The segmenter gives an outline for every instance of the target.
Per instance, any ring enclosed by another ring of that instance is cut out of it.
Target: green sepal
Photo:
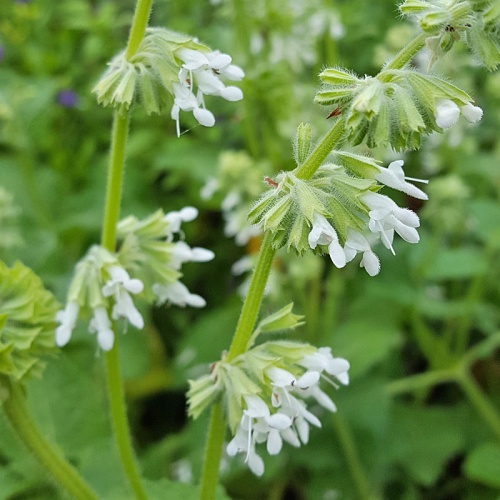
[[[188,403],[188,415],[194,419],[197,419],[206,409],[220,398],[221,392],[223,387],[214,376],[215,374],[208,374],[195,380],[189,380],[189,389],[187,393]]]
[[[343,68],[333,67],[335,68],[328,68],[323,71],[319,74],[320,79],[325,83],[329,84],[338,85],[346,85],[356,83],[358,80],[358,78],[353,72]]]
[[[294,152],[295,160],[298,166],[302,165],[310,155],[312,148],[312,131],[310,123],[301,123],[298,127],[297,131],[296,140],[294,144]]]
[[[264,319],[260,321],[257,327],[252,334],[247,344],[247,351],[251,348],[260,334],[274,332],[286,329],[293,329],[304,324],[303,320],[304,316],[298,315],[292,313],[293,306],[293,302],[278,311],[268,316]]]
[[[17,381],[40,376],[45,366],[45,358],[57,352],[54,339],[55,317],[60,306],[52,294],[44,289],[42,282],[30,269],[17,261],[10,269],[4,263],[0,262],[0,374],[10,377]]]

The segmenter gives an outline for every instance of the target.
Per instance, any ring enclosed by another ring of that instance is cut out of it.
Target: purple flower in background
[[[60,106],[68,108],[73,108],[77,106],[78,102],[78,95],[72,90],[66,89],[58,92],[56,100]]]

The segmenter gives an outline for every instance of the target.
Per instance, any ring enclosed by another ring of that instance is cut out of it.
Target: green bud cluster
[[[421,73],[409,68],[398,70],[390,69],[381,71],[376,77],[367,76],[360,78],[347,70],[339,68],[328,68],[321,73],[320,77],[324,85],[315,98],[315,102],[328,106],[337,106],[338,112],[344,117],[349,141],[354,145],[359,145],[364,139],[370,148],[389,145],[395,150],[416,149],[420,147],[422,136],[442,129],[436,124],[437,101],[443,99],[452,100],[459,108],[473,101],[468,94],[443,79],[436,76]]]
[[[252,223],[261,225],[264,230],[273,232],[273,246],[277,249],[283,247],[295,250],[299,255],[311,249],[307,237],[314,222],[314,213],[325,216],[335,229],[342,244],[346,242],[348,227],[362,232],[367,223],[369,209],[358,199],[362,194],[380,189],[378,185],[373,179],[353,176],[351,172],[357,169],[356,164],[365,164],[367,174],[373,167],[373,161],[367,158],[354,156],[345,156],[345,164],[353,167],[351,171],[338,164],[326,164],[319,168],[312,178],[306,181],[296,177],[293,172],[284,172],[278,175],[276,188],[268,190],[256,203],[250,212],[249,219]],[[324,248],[317,247],[317,252],[324,252]]]
[[[302,317],[292,313],[293,304],[290,304],[261,321],[252,336],[248,344],[248,350],[228,363],[223,356],[221,361],[214,363],[211,367],[210,373],[189,382],[190,387],[188,393],[188,415],[196,419],[213,403],[222,399],[227,412],[229,426],[233,434],[241,419],[244,407],[244,396],[259,395],[265,399],[271,400],[271,385],[264,372],[271,367],[285,369],[298,378],[305,372],[304,368],[295,364],[305,356],[316,352],[317,348],[309,344],[287,341],[271,341],[252,347],[258,335],[262,333],[270,333],[285,329],[295,328],[303,324]]]
[[[173,101],[173,95],[172,84],[179,81],[178,75],[181,67],[181,62],[175,55],[176,50],[183,48],[198,50],[204,52],[210,52],[209,48],[197,42],[194,38],[161,28],[148,28],[146,34],[137,51],[128,61],[125,56],[125,52],[121,52],[111,60],[106,71],[92,91],[96,94],[98,103],[105,107],[112,106],[123,112],[129,109],[134,102],[140,103],[149,115],[153,113],[159,114],[170,113]]]
[[[40,376],[46,364],[43,358],[56,352],[54,339],[55,317],[59,304],[51,293],[44,288],[40,279],[28,268],[18,262],[10,268],[0,261],[0,379],[4,376],[10,377],[17,381]]]
[[[441,57],[452,48],[455,42],[462,39],[489,70],[495,70],[500,63],[500,5],[498,1],[478,0],[436,0],[432,1],[422,0],[407,0],[399,6],[401,13],[406,16],[415,16],[421,29],[430,36],[425,41],[432,54],[431,64]]]

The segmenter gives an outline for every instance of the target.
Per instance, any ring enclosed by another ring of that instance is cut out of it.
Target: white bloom
[[[92,333],[97,333],[97,341],[102,350],[107,351],[112,349],[114,342],[114,333],[111,328],[111,323],[109,319],[108,314],[105,308],[100,305],[93,310],[93,317],[89,325],[89,331]]]
[[[112,314],[113,319],[117,319],[121,317],[125,318],[134,326],[139,329],[143,329],[144,321],[141,315],[135,306],[129,292],[135,294],[141,293],[144,287],[142,281],[135,279],[131,279],[126,270],[119,266],[110,266],[107,270],[111,278],[102,289],[102,293],[104,297],[108,297],[113,296],[115,302],[113,307]]]
[[[182,222],[188,222],[192,221],[197,218],[198,214],[198,210],[194,207],[189,206],[183,208],[179,211],[173,211],[168,213],[164,216],[164,220],[169,223],[167,238],[170,242],[173,238],[173,234],[180,232]]]
[[[476,123],[481,120],[483,115],[483,111],[480,107],[472,105],[471,102],[460,108],[461,113],[464,118],[471,123]]]
[[[461,113],[466,120],[472,123],[476,123],[481,120],[483,113],[482,109],[469,103],[463,106],[459,107],[456,103],[449,99],[439,99],[436,103],[436,111],[435,116],[437,125],[444,129],[452,127],[458,120]]]
[[[399,207],[393,200],[386,196],[371,192],[360,196],[361,201],[366,204],[370,210],[369,215],[370,219],[369,224],[369,228],[374,234],[379,234],[384,245],[395,254],[392,244],[394,234],[394,230],[406,241],[410,243],[416,243],[420,240],[416,229],[420,224],[418,216],[411,210]]]
[[[317,245],[328,245],[329,254],[332,261],[336,267],[341,268],[346,265],[346,256],[339,242],[338,236],[335,230],[323,215],[316,212],[313,213],[313,226],[308,237],[309,246],[313,249],[315,249]]]
[[[321,372],[325,371],[327,373],[335,377],[344,385],[348,385],[349,381],[348,372],[350,366],[348,361],[342,358],[334,358],[331,353],[331,349],[328,347],[319,348],[314,354],[304,356],[298,363],[301,366],[305,367],[306,369]]]
[[[388,168],[377,166],[380,172],[379,174],[375,175],[375,179],[387,186],[405,193],[415,198],[426,200],[428,199],[428,195],[412,184],[411,184],[405,180],[411,180],[426,183],[429,181],[406,177],[402,168],[404,161],[398,160],[389,164]]]
[[[264,470],[264,465],[262,460],[255,451],[255,444],[266,442],[267,451],[271,455],[278,454],[281,450],[283,442],[283,438],[281,434],[292,426],[292,419],[288,416],[282,413],[277,413],[271,414],[269,409],[265,402],[258,396],[254,395],[249,395],[244,397],[247,408],[243,411],[243,415],[237,431],[235,435],[226,448],[228,455],[233,456],[240,452],[246,453],[246,457],[245,461],[254,474],[259,476],[263,474]]]
[[[347,231],[348,237],[344,247],[347,262],[352,261],[357,254],[362,252],[363,256],[359,266],[366,268],[365,269],[370,276],[376,276],[380,270],[380,262],[377,256],[373,251],[367,238],[357,231],[350,228]]]
[[[446,99],[441,99],[436,102],[436,111],[435,116],[437,125],[444,129],[452,127],[458,120],[460,113],[460,108],[452,100]]]
[[[200,195],[202,199],[206,200],[211,199],[214,194],[219,188],[219,183],[217,179],[212,177],[212,178],[207,179],[206,183],[205,184],[202,188],[200,192]]]
[[[172,248],[172,258],[169,264],[172,269],[179,270],[184,262],[207,262],[213,259],[215,256],[214,252],[200,247],[196,247],[192,248],[183,241],[177,241]]]
[[[65,346],[69,341],[76,324],[80,307],[78,303],[69,301],[64,310],[56,312],[56,321],[60,323],[55,332],[55,340],[57,346]]]
[[[190,293],[186,286],[182,283],[178,281],[167,285],[162,285],[157,283],[152,286],[152,291],[156,296],[158,305],[168,302],[175,304],[181,307],[189,306],[198,308],[206,306],[206,301],[199,295]]]
[[[235,81],[241,80],[244,76],[244,72],[237,66],[231,64],[231,57],[218,51],[207,53],[185,48],[177,50],[176,55],[183,63],[179,73],[179,84],[173,83],[174,105],[171,112],[171,116],[176,122],[177,135],[180,136],[179,111],[192,111],[194,116],[201,125],[209,127],[215,125],[215,116],[205,108],[204,95],[212,95],[219,96],[228,101],[240,101],[243,97],[243,93],[239,88],[232,86],[227,86],[220,80],[220,76]],[[196,97],[193,91],[195,84],[197,88]]]

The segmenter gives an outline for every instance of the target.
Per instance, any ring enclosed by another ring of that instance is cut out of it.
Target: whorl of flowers
[[[160,210],[143,220],[130,216],[119,222],[117,230],[121,248],[115,254],[95,244],[76,266],[75,274],[69,288],[65,310],[58,312],[56,318],[59,324],[56,330],[56,344],[62,346],[69,342],[81,310],[85,309],[92,314],[88,328],[91,333],[96,333],[99,347],[108,352],[114,345],[114,333],[111,320],[124,319],[135,328],[142,329],[144,325],[143,317],[135,305],[132,296],[141,296],[146,302],[160,304],[167,302],[181,306],[203,307],[205,303],[204,299],[198,295],[190,293],[184,284],[179,281],[182,275],[179,271],[183,263],[194,261],[203,262],[213,259],[214,255],[211,251],[201,248],[192,248],[181,240],[173,241],[175,236],[181,232],[181,223],[196,219],[198,212],[194,207],[186,207],[179,211],[165,214]]]
[[[403,160],[393,161],[388,168],[381,167],[375,160],[348,152],[333,151],[334,162],[322,165],[308,181],[300,179],[292,172],[280,173],[276,179],[276,187],[269,189],[254,206],[249,215],[250,221],[261,225],[264,230],[272,231],[274,237],[273,244],[275,248],[285,247],[301,254],[311,249],[318,253],[328,253],[334,265],[340,269],[357,256],[358,252],[362,256],[360,264],[372,276],[378,274],[380,267],[379,259],[371,247],[379,241],[394,254],[393,241],[395,232],[408,243],[418,243],[419,216],[411,210],[399,207],[391,198],[378,192],[385,185],[418,199],[427,200],[427,194],[409,182],[402,168]]]
[[[244,72],[237,66],[233,65],[231,57],[218,51],[212,51],[193,37],[183,35],[161,28],[149,28],[136,53],[128,61],[124,51],[113,58],[107,70],[93,89],[99,103],[103,105],[116,107],[122,111],[129,109],[134,102],[140,103],[148,114],[160,114],[169,113],[176,122],[177,135],[180,135],[179,115],[180,111],[190,111],[201,125],[211,127],[215,122],[215,117],[205,106],[205,95],[218,96],[229,101],[237,101],[243,99],[243,93],[238,87],[225,85],[220,77],[233,81],[240,81],[244,76]]]
[[[252,343],[260,333],[296,327],[302,324],[300,316],[292,314],[292,303],[281,310],[260,322],[249,343],[249,350],[229,362],[224,359],[212,365],[210,373],[190,383],[189,398],[189,415],[196,419],[213,401],[222,401],[232,437],[226,448],[227,454],[232,457],[241,452],[245,457],[245,462],[253,473],[259,476],[264,473],[264,464],[256,449],[257,444],[266,443],[267,453],[275,455],[281,451],[284,441],[296,448],[308,443],[310,426],[321,427],[321,422],[307,407],[308,400],[313,400],[328,411],[336,412],[334,401],[320,387],[320,380],[325,379],[338,389],[338,384],[347,385],[349,364],[345,359],[332,356],[330,347],[317,348],[309,344],[284,341],[271,341],[252,347]]]
[[[56,353],[53,333],[55,326],[54,317],[59,305],[53,295],[43,287],[41,280],[28,268],[18,262],[10,268],[0,261],[0,376],[8,376],[17,381],[40,376],[45,366],[44,357]]]
[[[385,69],[375,77],[368,76],[359,77],[347,70],[340,68],[328,68],[319,75],[324,85],[314,100],[321,105],[336,106],[335,112],[344,116],[349,142],[354,145],[360,144],[364,139],[370,148],[389,145],[395,150],[416,149],[420,147],[422,136],[452,126],[461,114],[468,121],[476,124],[482,117],[482,109],[473,105],[471,97],[463,91],[445,80],[433,75],[424,74],[409,68],[399,70]],[[454,121],[443,117],[443,104],[452,107],[454,111]]]
[[[426,44],[432,54],[431,64],[449,51],[457,41],[462,39],[487,69],[494,70],[500,65],[500,5],[498,1],[480,0],[407,0],[400,5],[400,12],[406,16],[415,16],[423,32],[427,34]]]

